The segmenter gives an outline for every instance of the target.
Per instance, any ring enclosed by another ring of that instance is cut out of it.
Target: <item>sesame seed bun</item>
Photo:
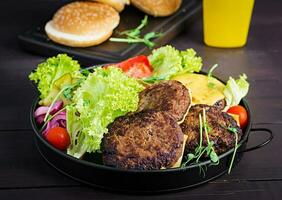
[[[125,5],[129,5],[130,3],[130,1],[128,0],[93,0],[101,3],[103,3],[107,4],[113,7],[116,11],[120,12],[124,9]]]
[[[105,4],[93,2],[86,2],[82,1],[80,2],[73,2],[64,6],[57,11],[53,17],[54,18],[45,25],[45,30],[49,38],[55,42],[61,44],[68,46],[75,47],[86,47],[100,44],[109,38],[112,34],[114,28],[118,26],[120,17],[118,13],[110,6]]]
[[[157,17],[161,17],[168,16],[172,14],[178,10],[182,2],[182,0],[131,0],[131,3],[136,7],[142,11],[150,15]]]

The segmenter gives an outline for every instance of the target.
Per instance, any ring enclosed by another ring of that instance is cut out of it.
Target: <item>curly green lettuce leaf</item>
[[[180,54],[178,50],[173,47],[169,45],[163,47],[161,47],[152,51],[152,53],[148,58],[154,70],[153,77],[163,77],[163,79],[168,79],[174,74],[178,72],[182,69],[182,59]]]
[[[249,83],[247,82],[247,78],[246,74],[244,74],[239,76],[239,79],[235,79],[231,77],[230,76],[228,81],[223,92],[225,96],[226,104],[228,107],[231,106],[237,105],[240,103],[241,99],[247,95],[249,88]]]
[[[39,91],[41,100],[40,103],[42,105],[47,105],[51,103],[54,98],[58,93],[64,86],[72,84],[76,80],[82,77],[80,70],[80,66],[77,61],[74,60],[70,57],[65,54],[59,54],[55,57],[48,58],[45,62],[38,65],[37,69],[29,75],[29,79],[36,83]]]
[[[196,56],[196,52],[192,49],[188,49],[184,51],[180,51],[169,45],[162,47],[154,50],[150,56],[148,57],[151,64],[154,70],[154,72],[152,76],[143,81],[154,82],[161,80],[167,80],[171,78],[173,76],[188,72],[189,73],[198,72],[201,70],[202,66],[202,58]]]
[[[79,119],[79,115],[77,113],[76,107],[72,105],[68,105],[66,108],[66,116],[67,126],[67,130],[70,135],[71,143],[68,149],[67,148],[67,152],[69,155],[73,155],[76,157],[80,157],[81,154],[82,156],[84,152],[80,152],[80,150],[86,149],[86,143],[80,142],[81,143],[77,143],[77,141],[83,141],[85,137],[85,134],[81,133],[81,124]]]
[[[74,126],[73,124],[77,123],[81,125],[80,130],[75,132],[75,136],[72,131],[72,143],[67,152],[71,155],[79,158],[86,152],[92,152],[99,151],[102,138],[104,134],[108,131],[107,126],[114,121],[117,117],[122,116],[129,112],[134,112],[137,108],[139,99],[138,94],[145,88],[135,79],[127,76],[119,69],[115,67],[108,67],[107,69],[97,68],[94,73],[89,75],[87,78],[76,91],[73,99],[75,110],[68,109],[67,116],[68,116],[67,125],[71,132]],[[74,113],[78,113],[76,117]]]
[[[196,52],[195,50],[190,48],[185,51],[181,51],[180,54],[182,58],[182,71],[185,72],[189,72],[191,73],[195,72],[199,72],[201,69],[203,64],[202,63],[202,58],[196,56]]]

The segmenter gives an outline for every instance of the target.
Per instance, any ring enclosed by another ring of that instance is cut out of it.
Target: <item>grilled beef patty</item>
[[[199,114],[203,114],[203,109],[205,109],[207,123],[210,130],[209,133],[209,140],[214,142],[214,148],[216,153],[220,154],[225,152],[235,146],[235,134],[231,132],[228,128],[232,128],[236,130],[238,134],[238,140],[240,140],[242,135],[242,130],[238,126],[235,120],[231,116],[226,113],[221,111],[222,110],[215,106],[211,106],[200,104],[190,107],[189,112],[181,126],[183,133],[187,135],[188,137],[185,148],[185,153],[194,152],[196,147],[198,146],[200,134],[199,129],[200,129],[199,120]],[[203,145],[207,147],[207,140],[205,136],[204,129],[203,131]]]
[[[150,86],[144,90],[139,94],[139,104],[137,112],[144,110],[153,110],[162,111],[167,113],[173,117],[178,121],[181,121],[185,116],[191,104],[191,98],[188,90],[183,84],[179,82],[174,80],[164,81]]]
[[[180,127],[173,117],[164,112],[149,110],[147,110],[127,116],[117,118],[109,127],[109,132],[104,137],[102,143],[103,160],[105,165],[127,169],[139,169],[146,170],[166,168],[174,165],[180,157],[182,152],[184,135]]]
[[[213,105],[216,107],[221,110],[223,110],[225,108],[226,104],[226,103],[225,99],[223,99],[218,101]]]

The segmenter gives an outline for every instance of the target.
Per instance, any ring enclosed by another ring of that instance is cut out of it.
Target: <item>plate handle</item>
[[[267,145],[273,138],[273,133],[270,129],[264,128],[253,128],[249,131],[252,132],[263,132],[267,134],[268,136],[268,138],[266,140],[259,144],[252,147],[246,149],[239,152],[237,153],[240,153],[252,151],[263,147]]]

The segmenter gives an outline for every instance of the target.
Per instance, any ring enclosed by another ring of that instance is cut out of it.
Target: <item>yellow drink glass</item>
[[[254,4],[254,0],[203,0],[203,7],[204,29],[204,41],[206,45],[216,47],[230,48],[237,47],[241,47],[245,45],[247,40],[248,32],[252,14]]]

